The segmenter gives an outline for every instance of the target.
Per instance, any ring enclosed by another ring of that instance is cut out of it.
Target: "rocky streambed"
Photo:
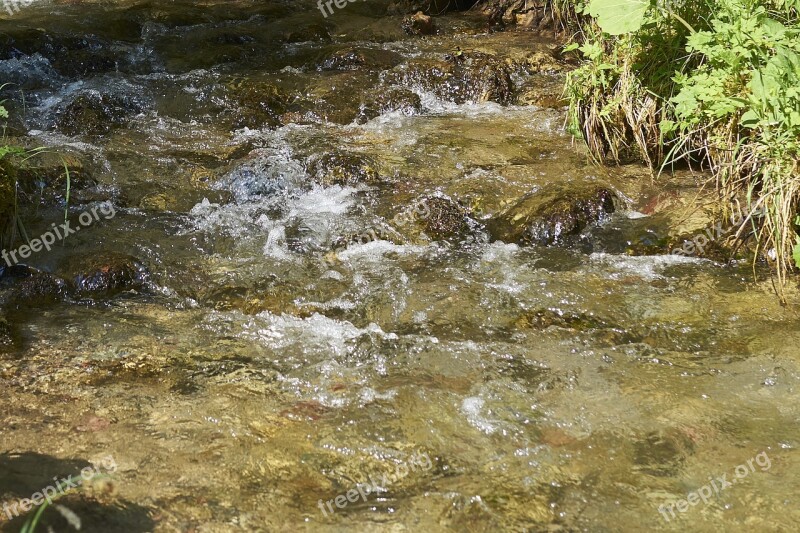
[[[79,230],[14,265],[5,264],[0,281],[0,503],[16,503],[90,464],[115,468],[80,489],[69,491],[44,513],[41,526],[68,532],[79,519],[84,531],[489,531],[790,530],[797,521],[797,312],[778,305],[767,272],[727,257],[720,246],[730,235],[696,193],[703,177],[685,171],[655,179],[640,165],[601,169],[564,130],[563,74],[575,65],[548,31],[544,12],[516,5],[503,16],[487,17],[479,10],[413,17],[418,6],[376,1],[349,3],[325,17],[315,5],[290,2],[126,2],[39,2],[0,20],[0,80],[9,113],[8,142],[49,149],[36,157],[2,159],[2,185],[20,199],[15,248],[70,220]],[[736,485],[682,511],[675,504],[750,459],[755,466]],[[34,512],[0,513],[3,531],[17,531]],[[113,216],[79,220],[98,206],[113,206]]]

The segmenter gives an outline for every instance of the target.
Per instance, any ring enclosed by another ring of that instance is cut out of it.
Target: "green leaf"
[[[665,119],[661,121],[659,125],[661,133],[664,135],[667,135],[673,132],[677,129],[677,125],[674,121]]]
[[[0,106],[0,118],[8,118],[9,116],[7,111],[1,104]]]
[[[800,237],[799,235],[796,239],[796,243],[794,247],[793,248],[792,255],[795,262],[795,264],[799,269],[800,267]]]
[[[741,118],[740,123],[743,127],[748,128],[756,128],[760,121],[760,117],[755,111],[751,109],[744,113]]]
[[[637,31],[643,26],[646,12],[650,6],[649,0],[591,0],[588,9],[590,15],[596,18],[598,24],[604,32],[614,35],[619,35]]]

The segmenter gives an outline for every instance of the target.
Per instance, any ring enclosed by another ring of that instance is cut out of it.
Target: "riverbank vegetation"
[[[0,243],[5,243],[9,228],[14,225],[11,223],[15,220],[17,195],[16,186],[17,181],[16,168],[12,163],[12,158],[21,156],[25,150],[9,144],[5,133],[5,127],[3,127],[3,136],[0,140],[0,237]],[[9,117],[8,112],[0,101],[0,121],[6,121]]]
[[[745,212],[765,214],[743,218],[737,233],[738,244],[753,235],[756,257],[762,257],[774,265],[779,293],[791,271],[800,265],[800,238],[797,233],[800,190],[798,163],[800,152],[800,4],[797,0],[696,0],[658,5],[641,0],[594,0],[585,5],[570,1],[552,9],[554,13],[571,13],[570,4],[578,15],[561,21],[575,29],[574,42],[566,48],[580,53],[585,62],[568,76],[566,91],[570,104],[570,125],[585,141],[598,161],[620,163],[639,158],[658,172],[681,164],[708,170],[714,178],[710,184],[719,194],[720,206],[743,205]],[[721,217],[732,215],[721,206]]]

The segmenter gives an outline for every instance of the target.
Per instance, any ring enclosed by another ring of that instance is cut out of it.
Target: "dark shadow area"
[[[0,519],[9,520],[9,513],[13,519],[0,524],[0,531],[7,533],[18,533],[27,521],[38,511],[38,506],[16,516],[13,505],[23,499],[56,485],[56,481],[78,474],[82,469],[91,465],[86,461],[78,459],[61,459],[36,453],[27,452],[18,454],[0,453]],[[152,531],[155,525],[147,508],[124,501],[116,501],[112,504],[102,503],[76,489],[71,489],[54,501],[54,506],[46,508],[35,531],[48,531],[63,532],[76,531],[77,520],[82,532],[100,532],[141,533]]]

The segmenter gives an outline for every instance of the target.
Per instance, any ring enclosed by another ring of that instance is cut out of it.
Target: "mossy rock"
[[[361,183],[373,184],[380,181],[380,175],[378,171],[376,162],[370,158],[362,155],[342,152],[334,152],[311,158],[307,165],[307,172],[315,182],[325,186],[337,185],[352,186]]]
[[[280,117],[287,111],[289,96],[273,83],[252,81],[242,84],[238,87],[231,87],[232,93],[232,99],[238,107],[234,114],[233,124],[234,128],[260,128],[265,127],[274,128],[281,125]]]
[[[322,71],[333,70],[385,70],[395,67],[403,61],[403,57],[399,54],[388,50],[358,47],[349,47],[332,53],[325,56],[319,63],[317,68]]]
[[[418,203],[428,215],[417,219],[427,235],[436,240],[449,239],[463,236],[469,229],[468,214],[465,208],[455,201],[448,198],[435,196],[426,198]]]
[[[69,296],[70,292],[69,284],[63,279],[55,275],[21,264],[2,268],[2,275],[0,279],[0,287],[6,289],[2,296],[2,301],[10,307],[29,307],[49,304],[63,300]]]
[[[69,135],[87,135],[100,136],[108,133],[117,128],[127,124],[131,115],[142,112],[142,107],[131,98],[114,96],[109,94],[102,94],[95,91],[88,91],[77,95],[59,114],[57,125],[59,130]]]
[[[419,95],[408,89],[400,87],[390,87],[388,88],[379,90],[368,99],[362,106],[358,120],[363,123],[384,114],[399,111],[408,116],[419,114],[422,110],[422,103]]]
[[[128,255],[116,253],[102,253],[96,255],[75,257],[67,260],[60,270],[72,283],[76,295],[80,297],[108,297],[125,291],[141,289],[149,278],[149,271],[137,258]]]
[[[614,212],[619,201],[617,196],[609,187],[591,186],[583,189],[561,186],[551,186],[529,194],[489,221],[488,228],[493,239],[509,243],[528,244],[561,244],[568,236],[577,235],[586,227],[603,221]]]
[[[538,309],[524,312],[515,322],[515,326],[520,329],[546,329],[552,326],[559,328],[573,330],[581,332],[598,329],[605,329],[611,327],[602,320],[597,317],[583,313],[565,313],[558,310],[548,309]]]
[[[416,59],[396,69],[387,77],[387,81],[409,87],[420,87],[442,99],[459,104],[470,102],[484,102],[491,101],[503,104],[509,103],[513,95],[513,85],[511,77],[511,69],[505,61],[494,56],[478,53],[461,53],[442,60],[428,59]]]

